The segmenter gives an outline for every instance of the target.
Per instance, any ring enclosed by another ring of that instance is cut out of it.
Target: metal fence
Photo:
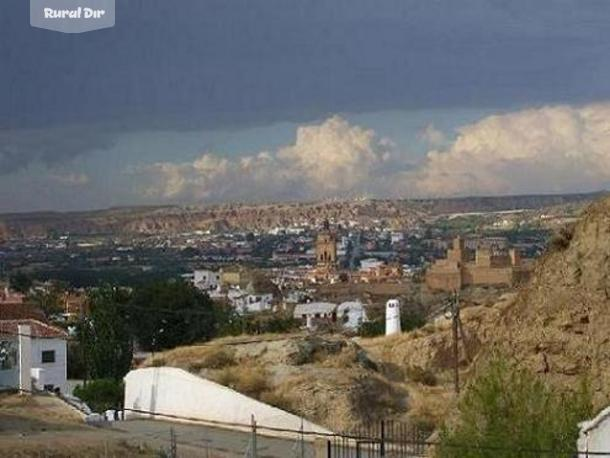
[[[428,433],[405,423],[393,421],[380,421],[347,433],[335,435],[327,440],[327,458],[404,458],[425,457],[428,450],[427,438]]]

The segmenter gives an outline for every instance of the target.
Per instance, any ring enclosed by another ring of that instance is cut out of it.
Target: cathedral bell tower
[[[330,229],[328,220],[325,220],[323,227],[318,233],[315,245],[316,263],[317,267],[330,268],[335,268],[337,261],[337,255],[336,236]]]

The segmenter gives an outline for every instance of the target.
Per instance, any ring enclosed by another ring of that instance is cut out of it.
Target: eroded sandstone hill
[[[610,401],[610,198],[605,198],[591,204],[574,227],[565,229],[552,241],[546,254],[538,260],[530,282],[515,294],[506,294],[493,306],[484,305],[467,307],[462,310],[462,320],[466,338],[460,345],[460,365],[463,384],[482,362],[497,349],[516,362],[538,373],[550,382],[562,387],[576,387],[585,377],[589,380],[597,407],[605,407]],[[435,321],[416,331],[398,336],[365,340],[360,344],[373,358],[410,370],[417,368],[432,372],[445,387],[451,390],[451,372],[453,365],[452,338],[450,321],[440,316]],[[432,420],[437,421],[452,409],[448,405],[443,409],[435,409]],[[410,391],[411,397],[417,391],[416,387]]]
[[[0,239],[42,236],[65,233],[86,235],[129,234],[163,234],[201,230],[223,231],[228,230],[266,230],[279,226],[317,224],[326,219],[343,224],[355,223],[362,228],[382,221],[389,227],[406,228],[424,218],[447,213],[525,209],[533,210],[552,206],[577,205],[594,199],[599,193],[583,194],[526,196],[472,197],[449,199],[407,200],[403,199],[387,200],[372,199],[338,200],[334,199],[314,202],[296,202],[248,204],[232,203],[211,205],[139,207],[129,207],[79,212],[45,212],[0,214]]]
[[[501,348],[526,365],[560,383],[575,384],[583,374],[589,374],[599,402],[606,402],[610,397],[610,198],[604,198],[591,205],[573,229],[562,233],[551,245],[548,254],[540,260],[529,284],[522,290],[514,304],[504,312],[493,338],[493,346]]]

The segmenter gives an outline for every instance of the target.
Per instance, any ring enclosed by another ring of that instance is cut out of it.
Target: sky
[[[602,0],[546,1],[436,0],[116,0],[116,26],[82,34],[67,34],[30,27],[28,0],[4,0],[0,14],[0,212],[47,210],[77,210],[141,204],[202,204],[226,201],[269,201],[364,197],[397,198],[595,191],[609,188],[610,172],[610,2]]]

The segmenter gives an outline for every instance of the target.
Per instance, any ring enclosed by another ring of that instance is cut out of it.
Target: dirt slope
[[[610,198],[605,198],[591,205],[571,232],[567,231],[552,244],[548,254],[540,260],[529,284],[524,288],[514,305],[504,313],[501,324],[493,340],[494,345],[511,354],[519,361],[559,383],[575,384],[583,374],[589,374],[599,402],[606,402],[610,393]]]
[[[295,413],[333,430],[342,431],[352,430],[371,421],[376,421],[385,418],[400,418],[407,412],[408,394],[401,380],[393,380],[384,374],[384,368],[372,361],[358,344],[341,336],[297,334],[249,340],[222,339],[211,344],[177,348],[157,355],[155,360],[147,363],[180,367],[210,379],[265,402]]]
[[[505,295],[496,305],[465,308],[462,312],[462,320],[467,338],[461,350],[460,365],[464,380],[479,362],[496,350],[500,350],[521,364],[541,374],[549,381],[564,386],[576,386],[584,377],[588,377],[595,393],[595,400],[598,407],[606,406],[610,400],[610,198],[604,198],[591,205],[573,228],[563,231],[551,244],[547,253],[538,261],[530,282],[515,295]],[[380,338],[362,342],[363,347],[375,358],[393,363],[399,368],[419,367],[433,372],[446,387],[450,381],[453,362],[449,321],[439,317],[436,323],[432,323],[417,331],[392,338]]]

